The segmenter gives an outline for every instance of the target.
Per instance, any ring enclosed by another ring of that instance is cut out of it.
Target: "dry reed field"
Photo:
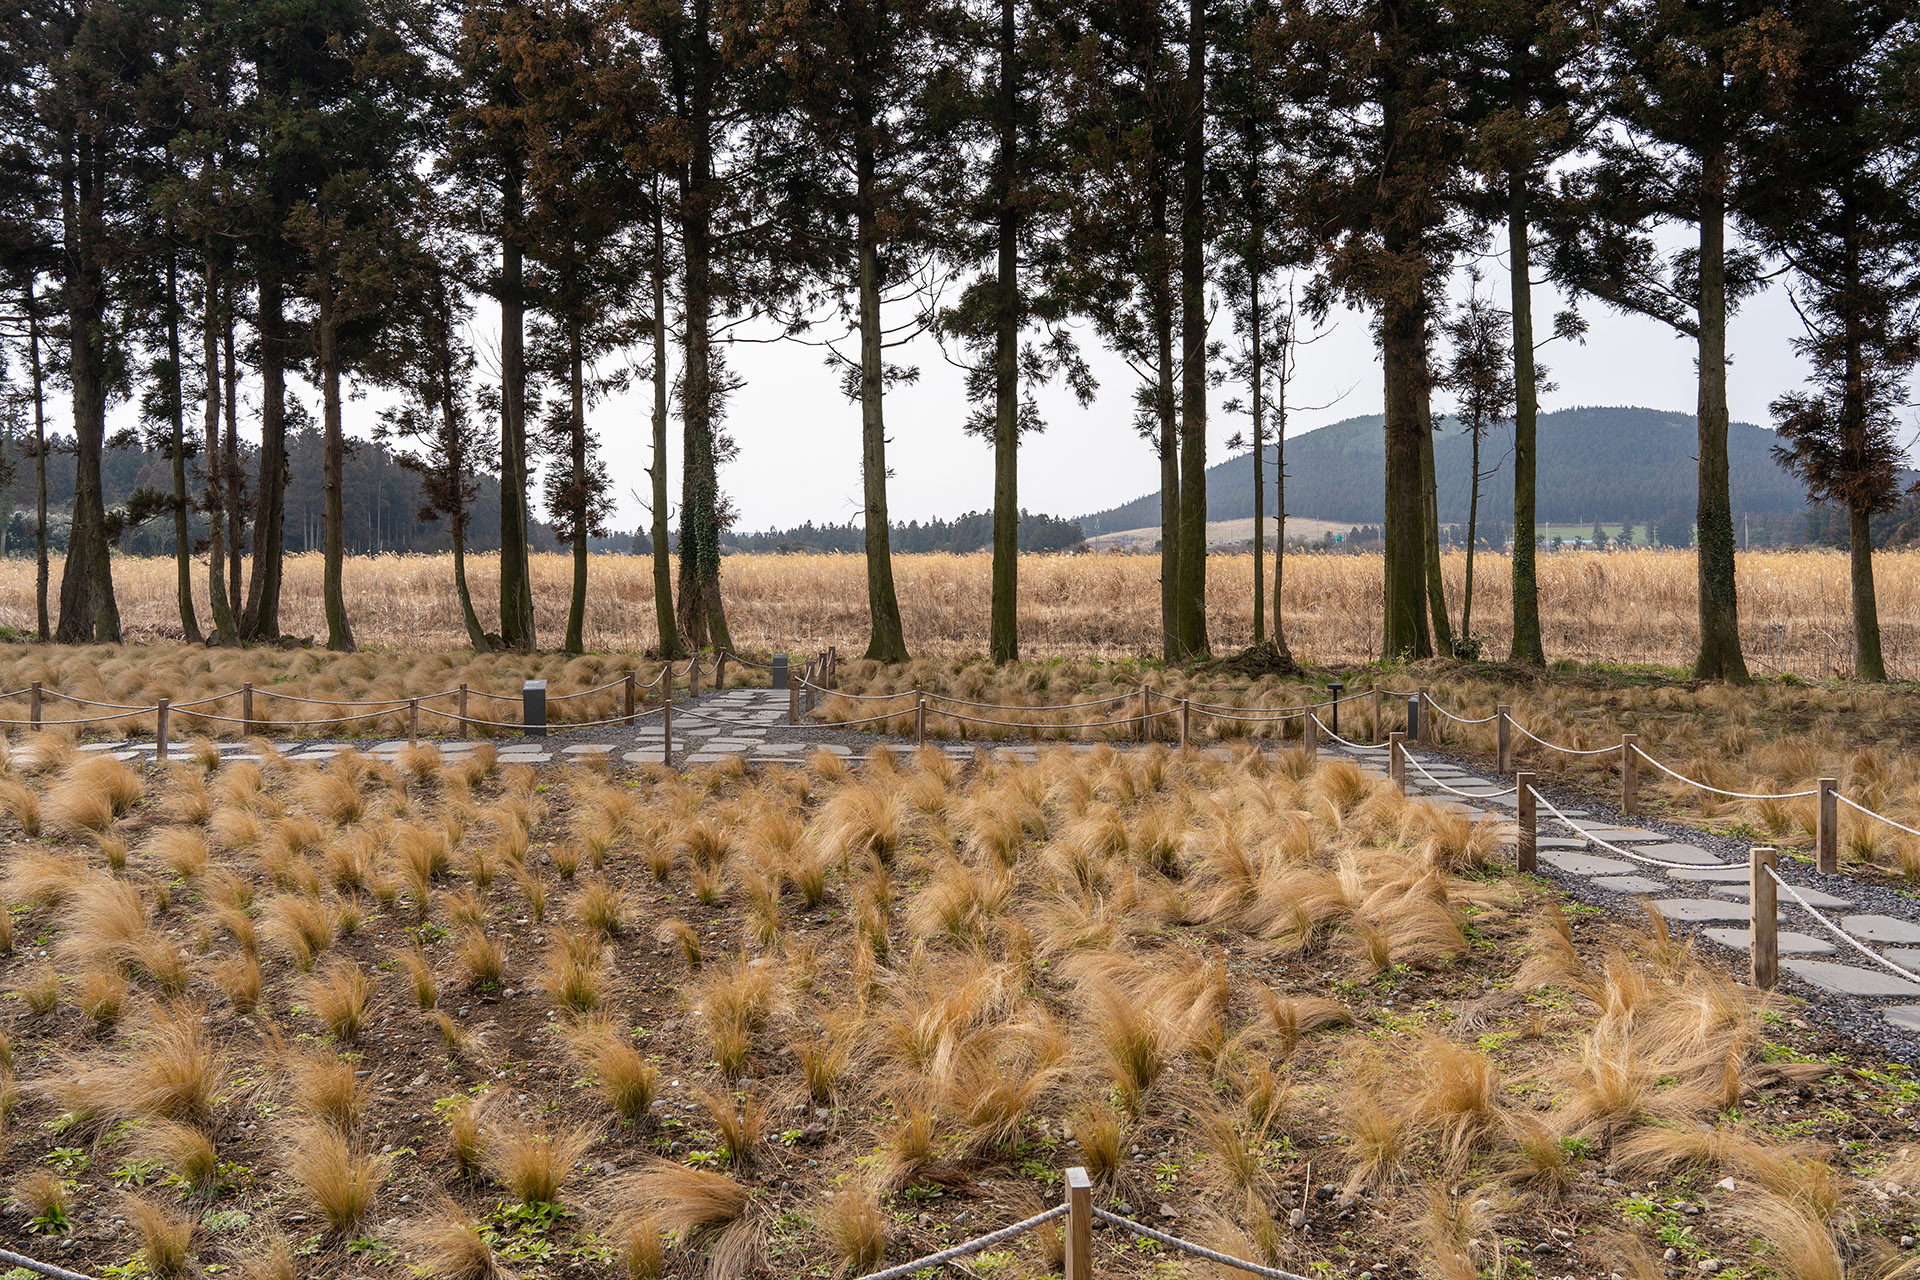
[[[1538,566],[1546,649],[1554,660],[1690,666],[1697,633],[1695,561],[1691,551],[1543,554]],[[1157,556],[1029,556],[1021,562],[1022,652],[1030,658],[1147,656],[1159,653]],[[861,652],[867,639],[864,561],[858,556],[729,556],[721,571],[735,647],[742,652]],[[1749,659],[1757,672],[1824,678],[1852,673],[1847,560],[1843,553],[1750,553],[1739,557],[1739,584]],[[1287,557],[1285,600],[1289,638],[1300,660],[1318,664],[1369,662],[1379,656],[1379,557],[1292,554]],[[465,647],[448,557],[350,558],[345,581],[356,637],[365,646],[393,649],[449,649]],[[909,646],[918,654],[949,656],[983,653],[987,645],[990,557],[981,554],[897,556],[895,571]],[[644,650],[656,642],[650,560],[600,555],[593,560],[585,638],[594,650]],[[1895,678],[1920,679],[1920,551],[1882,553],[1875,561],[1888,670]],[[179,638],[172,560],[116,559],[115,582],[130,639]],[[1216,652],[1234,652],[1251,642],[1251,556],[1222,554],[1209,559],[1209,623]],[[1486,636],[1488,656],[1505,654],[1511,633],[1508,560],[1484,554],[1476,559],[1476,631]],[[289,559],[283,621],[287,635],[324,635],[318,555]],[[572,562],[547,554],[533,559],[538,634],[550,644],[563,635]],[[0,561],[0,625],[33,629],[33,565],[27,560]],[[469,560],[476,606],[486,621],[498,596],[497,559],[476,555]],[[1443,561],[1456,622],[1464,582],[1465,554],[1450,554]]]
[[[874,1270],[1025,1217],[1055,1200],[1064,1167],[1088,1168],[1099,1204],[1258,1261],[1316,1275],[1403,1278],[1718,1275],[1813,1280],[1880,1274],[1915,1228],[1914,1085],[1705,962],[1653,920],[1643,931],[1584,910],[1569,918],[1539,883],[1500,875],[1493,830],[1301,753],[1052,752],[1035,763],[880,752],[857,770],[823,752],[802,768],[534,772],[415,748],[388,764],[352,754],[329,763],[185,761],[146,775],[47,735],[0,758],[6,874],[0,878],[0,1174],[10,1244],[101,1276],[422,1277],[823,1277]],[[1021,1280],[1058,1266],[1060,1237],[1043,1231],[967,1261],[965,1275]],[[1154,1245],[1103,1229],[1094,1246],[1101,1275],[1198,1275]]]

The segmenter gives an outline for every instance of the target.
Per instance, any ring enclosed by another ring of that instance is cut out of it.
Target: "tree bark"
[[[101,221],[97,180],[83,141],[67,154],[68,171],[60,185],[64,237],[69,337],[68,381],[72,391],[72,424],[75,435],[75,489],[67,555],[63,571],[60,617],[55,639],[63,643],[94,641],[118,643],[122,637],[113,586],[102,487],[107,386],[100,341],[105,319],[106,290],[96,255]]]
[[[1189,0],[1185,132],[1182,148],[1181,291],[1182,376],[1179,612],[1179,658],[1189,660],[1206,656],[1210,652],[1206,624],[1206,404],[1205,211],[1205,77],[1207,37],[1205,0]]]
[[[1433,422],[1431,412],[1431,376],[1430,355],[1423,335],[1421,346],[1420,374],[1421,382],[1418,400],[1420,420],[1420,476],[1422,503],[1423,557],[1428,605],[1436,652],[1449,657],[1455,652],[1441,569]]]
[[[1161,485],[1161,548],[1160,552],[1162,643],[1163,661],[1179,661],[1180,464],[1173,342],[1173,308],[1170,243],[1167,227],[1167,185],[1156,180],[1152,213],[1154,249],[1150,292],[1156,353],[1154,408],[1157,421]]]
[[[240,460],[237,414],[239,372],[236,355],[235,322],[231,282],[223,288],[221,312],[222,342],[222,369],[224,380],[225,432],[221,462],[223,467],[223,497],[226,505],[228,556],[227,570],[229,611],[243,610],[242,552],[246,539],[244,492],[245,479]],[[244,639],[244,627],[240,614],[234,614],[234,637]]]
[[[44,643],[51,639],[49,600],[50,570],[48,518],[47,444],[45,426],[45,377],[40,355],[39,316],[33,286],[30,280],[26,291],[29,343],[29,360],[34,402],[36,491],[37,495],[36,540],[36,577],[37,639]]]
[[[856,142],[858,284],[861,343],[862,458],[865,510],[865,549],[870,615],[870,642],[864,657],[886,663],[906,662],[909,657],[895,588],[891,558],[887,487],[886,438],[884,424],[884,386],[878,227],[874,208],[875,162],[870,122],[866,121]]]
[[[1727,160],[1723,152],[1706,158],[1700,216],[1699,306],[1697,555],[1700,637],[1693,677],[1743,684],[1750,680],[1740,643],[1735,575],[1735,550],[1730,501],[1726,348],[1725,223]]]
[[[531,590],[528,539],[528,453],[525,423],[526,377],[524,323],[525,306],[523,248],[519,241],[523,211],[522,177],[516,165],[509,162],[503,188],[500,309],[501,313],[501,638],[507,649],[530,653],[536,645],[535,617]]]
[[[318,301],[318,353],[323,395],[323,458],[324,542],[323,604],[328,627],[328,649],[348,653],[355,648],[343,593],[344,547],[343,506],[345,453],[340,392],[341,366],[333,278],[324,268],[319,274]]]
[[[258,331],[262,385],[262,434],[253,535],[253,561],[242,628],[243,639],[271,641],[279,639],[279,605],[282,586],[287,459],[285,449],[285,405],[284,294],[277,264],[263,257],[258,273],[259,310]]]
[[[1467,535],[1466,570],[1460,638],[1470,645],[1472,641],[1471,619],[1474,591],[1474,565],[1477,534],[1477,511],[1480,487],[1479,465],[1481,448],[1481,424],[1475,423],[1471,431],[1470,503]]]
[[[997,664],[1018,659],[1018,446],[1019,416],[1018,348],[1020,324],[1018,266],[1019,212],[1015,204],[1013,172],[1016,160],[1018,92],[1015,0],[1000,0],[998,154],[996,159],[997,233],[997,326],[995,355],[994,508],[990,627],[990,658]]]
[[[167,333],[171,386],[169,413],[174,540],[177,575],[177,595],[184,639],[188,643],[200,643],[203,639],[195,611],[192,586],[193,570],[189,522],[190,503],[187,485],[187,444],[184,423],[184,393],[180,331],[180,309],[177,268],[174,253],[169,249],[166,267],[167,291]]]
[[[1514,539],[1512,562],[1513,633],[1509,661],[1538,668],[1545,665],[1539,610],[1535,555],[1537,380],[1531,307],[1530,216],[1526,173],[1509,175],[1508,228],[1510,263],[1510,294],[1516,403],[1514,423]]]
[[[570,514],[572,518],[573,578],[564,650],[571,654],[584,654],[584,622],[588,577],[588,525],[589,505],[584,395],[584,359],[579,321],[575,318],[568,322],[570,403]]]
[[[1851,595],[1856,658],[1855,679],[1869,682],[1883,682],[1887,679],[1881,647],[1871,542],[1871,513],[1863,507],[1853,505],[1849,510]]]
[[[652,510],[651,517],[652,559],[659,658],[666,661],[684,655],[674,615],[672,572],[669,554],[669,520],[667,508],[667,442],[669,403],[666,262],[664,217],[656,189],[653,213],[653,257],[651,275],[654,314],[653,341],[653,366],[652,461],[648,470],[651,486]]]
[[[1265,640],[1265,605],[1263,572],[1264,550],[1264,399],[1261,302],[1259,290],[1261,267],[1257,248],[1245,263],[1249,281],[1249,305],[1251,352],[1251,385],[1253,468],[1253,643],[1258,646]],[[1258,247],[1261,233],[1257,218],[1253,235]]]
[[[1399,306],[1385,309],[1380,326],[1385,392],[1384,609],[1383,655],[1390,660],[1427,658],[1433,655],[1424,585],[1424,529],[1420,456],[1422,427],[1420,401],[1424,394],[1424,318],[1417,307]]]
[[[219,341],[219,280],[212,256],[204,258],[201,330],[205,388],[203,466],[206,478],[205,508],[209,526],[209,595],[215,635],[222,644],[237,643],[237,627],[226,585],[226,517],[220,433],[221,363]]]

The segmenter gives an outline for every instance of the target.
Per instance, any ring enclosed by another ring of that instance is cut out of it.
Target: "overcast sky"
[[[727,424],[741,451],[720,475],[745,531],[851,519],[860,513],[859,416],[817,348],[778,342],[736,344],[728,355],[732,369],[746,380],[729,409]],[[1157,488],[1157,461],[1149,445],[1132,432],[1134,374],[1083,329],[1083,346],[1100,380],[1099,396],[1084,410],[1059,386],[1038,391],[1047,430],[1022,442],[1019,501],[1027,509],[1071,518],[1116,505]],[[919,382],[891,389],[887,401],[891,513],[896,523],[990,508],[992,497],[991,449],[961,429],[967,413],[960,374],[930,339],[893,351],[896,361],[919,366]],[[1542,398],[1542,410],[1582,405],[1634,405],[1692,413],[1695,406],[1694,344],[1651,321],[1619,316],[1589,299],[1579,305],[1592,327],[1584,346],[1554,341],[1541,352],[1558,388]],[[1289,417],[1289,436],[1382,408],[1381,373],[1366,314],[1337,310],[1323,339],[1303,351],[1291,404],[1328,406]],[[1778,282],[1746,303],[1730,324],[1729,398],[1733,419],[1769,426],[1768,403],[1805,376],[1791,343],[1801,326]],[[632,491],[646,489],[652,387],[643,381],[591,412],[618,499],[614,526],[629,529],[648,520]],[[1226,441],[1251,425],[1245,415],[1220,411],[1235,390],[1221,387],[1210,397],[1209,462],[1227,457]],[[368,436],[384,398],[377,393],[344,405],[349,434]],[[1565,300],[1545,286],[1535,292],[1536,329],[1546,333]],[[1489,259],[1481,288],[1505,304],[1507,283],[1502,262]],[[489,348],[498,340],[490,311],[476,316],[474,341]],[[672,496],[678,498],[678,419],[670,425]],[[289,386],[319,415],[314,388],[292,378]],[[1230,341],[1230,322],[1221,312],[1212,336]],[[113,427],[130,424],[133,412],[124,404],[113,413]],[[64,429],[68,416],[56,402],[51,418]],[[243,435],[258,411],[242,409]],[[1909,412],[1902,443],[1915,433]],[[1456,299],[1465,285],[1464,272],[1456,275]]]

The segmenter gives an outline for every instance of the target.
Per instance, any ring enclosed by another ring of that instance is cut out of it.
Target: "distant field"
[[[1146,551],[1153,549],[1160,542],[1161,532],[1158,526],[1112,532],[1090,538],[1087,543],[1096,550],[1120,549]],[[1254,521],[1250,518],[1207,522],[1208,547],[1239,547],[1250,543]],[[1343,534],[1353,527],[1350,523],[1294,517],[1287,520],[1287,537],[1298,539],[1318,539],[1328,534]]]
[[[1539,571],[1548,655],[1579,661],[1689,664],[1696,637],[1695,561],[1692,552],[1637,550],[1625,553],[1543,554]],[[1157,556],[1027,556],[1021,566],[1023,654],[1030,657],[1155,655],[1159,649]],[[817,651],[830,643],[857,654],[866,640],[865,562],[855,555],[731,556],[721,572],[736,649]],[[1851,671],[1847,558],[1838,552],[1755,552],[1739,557],[1746,650],[1756,670],[1824,677]],[[1359,662],[1379,657],[1380,558],[1368,555],[1290,554],[1285,561],[1287,631],[1296,655],[1316,663]],[[465,646],[447,556],[350,559],[345,577],[356,636],[365,647],[454,650]],[[910,646],[919,654],[960,655],[984,652],[988,631],[990,556],[983,554],[896,557],[896,577]],[[594,649],[644,649],[656,643],[650,564],[643,558],[608,556],[593,560],[586,637]],[[1920,551],[1878,556],[1878,595],[1890,672],[1897,678],[1920,679]],[[114,571],[130,640],[178,638],[171,560],[121,558]],[[1251,556],[1223,553],[1209,559],[1209,628],[1214,649],[1227,653],[1251,643]],[[1505,555],[1478,555],[1474,630],[1486,636],[1489,654],[1504,654],[1510,638],[1509,565]],[[320,603],[322,560],[316,555],[290,558],[282,623],[288,635],[325,635]],[[556,554],[533,559],[539,641],[556,645],[564,631],[570,561]],[[34,567],[27,560],[0,561],[0,624],[32,632]],[[469,560],[477,606],[491,628],[497,594],[497,559],[475,556]],[[1452,552],[1443,561],[1455,621],[1464,584],[1465,554]]]

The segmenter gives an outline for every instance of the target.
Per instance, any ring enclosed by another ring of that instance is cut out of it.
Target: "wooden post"
[[[1512,771],[1511,708],[1509,704],[1499,704],[1497,708],[1497,774],[1504,775]]]
[[[923,697],[918,697],[916,701],[915,714],[915,741],[917,747],[925,745],[927,700]]]
[[[466,735],[467,731],[469,696],[469,688],[467,683],[463,682],[458,685],[456,696],[456,712],[462,736]]]
[[[1621,757],[1622,814],[1632,815],[1638,813],[1637,798],[1638,768],[1637,749],[1637,734],[1625,732],[1622,736]]]
[[[254,687],[252,682],[245,682],[242,688],[242,711],[243,733],[247,735],[253,735],[261,732],[254,721]]]
[[[1092,1280],[1092,1225],[1091,1186],[1089,1176],[1084,1168],[1072,1167],[1065,1171],[1065,1200],[1068,1210],[1065,1234],[1064,1280]]]
[[[419,700],[416,696],[408,699],[408,730],[409,746],[417,746],[418,740]]]
[[[788,703],[788,725],[798,725],[799,718],[800,687],[798,683],[789,682],[788,689],[789,698]]]
[[[696,652],[690,660],[689,671],[689,697],[696,700],[699,696],[700,680],[700,658]]]
[[[1179,705],[1179,745],[1182,750],[1187,749],[1190,745],[1191,713],[1190,700],[1182,698]]]
[[[43,687],[41,681],[35,681],[31,683],[30,698],[30,718],[32,727],[37,730],[42,725]]]
[[[169,727],[170,701],[166,698],[158,698],[156,708],[156,746],[155,757],[157,763],[165,763],[169,757]]]
[[[725,667],[728,654],[724,648],[717,653],[713,687],[715,692],[723,691],[725,687]]]
[[[1389,776],[1396,789],[1404,794],[1406,788],[1404,751],[1405,733],[1395,730],[1388,735]]]
[[[624,717],[628,728],[637,724],[637,682],[635,673],[630,670],[624,675],[623,688]]]
[[[1309,761],[1317,765],[1318,755],[1319,728],[1311,709],[1303,713],[1302,734],[1304,747]]]
[[[674,683],[671,662],[664,662],[659,680],[661,701],[663,706],[671,704],[673,697],[673,691]]]
[[[672,702],[669,698],[662,706],[662,736],[663,766],[671,769],[672,741]]]
[[[1517,828],[1516,849],[1516,870],[1523,873],[1534,873],[1537,869],[1537,830],[1536,803],[1533,789],[1535,773],[1522,771],[1516,774],[1516,811]]]
[[[1816,839],[1817,849],[1817,869],[1823,872],[1835,872],[1839,871],[1837,840],[1838,813],[1836,795],[1837,779],[1821,778],[1818,783]]]
[[[1418,689],[1418,703],[1419,707],[1417,745],[1424,746],[1432,745],[1437,736],[1431,726],[1432,714],[1432,705],[1429,686],[1421,685]]]
[[[1383,725],[1383,690],[1377,685],[1372,688],[1373,728],[1370,741],[1376,743],[1383,741],[1383,736],[1385,732]]]
[[[1151,707],[1150,703],[1151,693],[1149,687],[1143,683],[1140,690],[1138,738],[1143,744],[1151,739]]]
[[[1771,873],[1778,859],[1773,848],[1756,847],[1750,850],[1751,960],[1751,985],[1763,990],[1773,989],[1778,979],[1778,919],[1777,886]]]

